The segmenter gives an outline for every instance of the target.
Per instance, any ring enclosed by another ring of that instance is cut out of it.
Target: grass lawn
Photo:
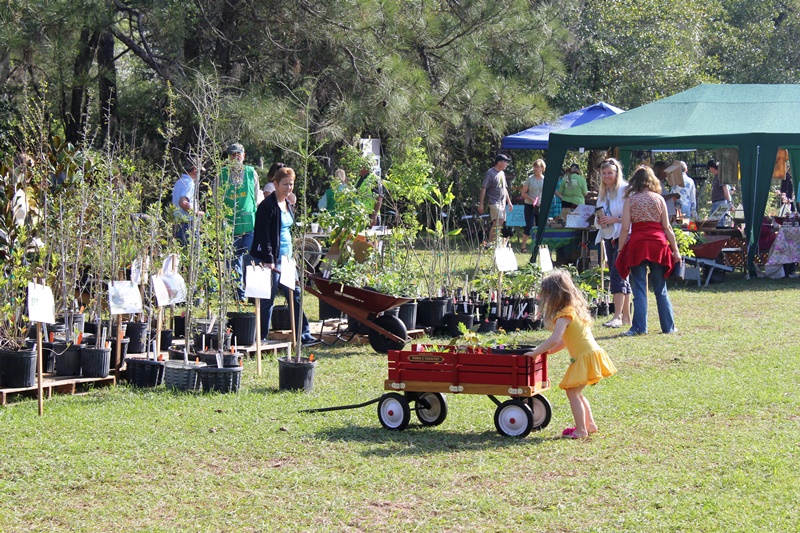
[[[601,432],[587,440],[573,441],[557,438],[572,421],[566,398],[557,385],[569,360],[565,352],[550,356],[552,423],[524,439],[501,438],[493,427],[494,404],[485,397],[448,395],[450,413],[442,426],[422,428],[414,417],[406,432],[389,432],[380,426],[374,405],[362,409],[301,415],[299,409],[358,403],[380,396],[387,362],[367,345],[312,349],[319,361],[312,394],[277,392],[277,361],[267,359],[263,376],[256,376],[254,362],[248,362],[239,395],[194,395],[116,386],[83,396],[56,396],[45,402],[45,417],[38,417],[35,399],[0,409],[3,449],[0,455],[0,531],[230,531],[611,532],[796,532],[800,530],[800,289],[798,280],[744,280],[730,274],[724,283],[708,288],[670,284],[679,334],[659,336],[655,302],[651,296],[650,336],[619,339],[618,332],[595,325],[595,335],[619,368],[619,374],[587,390]],[[527,333],[526,340],[540,343],[546,331]]]

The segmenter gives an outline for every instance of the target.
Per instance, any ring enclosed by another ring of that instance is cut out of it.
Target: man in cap
[[[243,146],[237,142],[229,146],[227,150],[229,159],[226,165],[222,168],[220,184],[224,194],[224,202],[231,210],[228,220],[233,227],[234,242],[233,244],[234,252],[232,260],[228,264],[233,267],[238,279],[236,291],[240,301],[245,301],[244,289],[242,285],[243,275],[242,257],[249,251],[252,245],[256,210],[260,192],[259,178],[253,166],[244,165],[245,153]]]
[[[504,171],[507,167],[511,159],[503,154],[499,154],[495,157],[494,166],[487,170],[482,183],[478,208],[478,214],[484,215],[484,198],[488,199],[490,218],[492,222],[489,232],[489,237],[492,243],[496,242],[497,236],[497,232],[504,223],[506,219],[506,205],[513,209],[508,191],[507,183]]]
[[[197,231],[195,217],[203,217],[203,211],[198,210],[196,206],[196,197],[195,193],[199,170],[206,170],[203,168],[198,168],[197,164],[190,158],[184,163],[183,172],[173,187],[172,196],[172,203],[174,207],[176,222],[174,236],[184,246],[188,243],[191,229],[194,224]]]

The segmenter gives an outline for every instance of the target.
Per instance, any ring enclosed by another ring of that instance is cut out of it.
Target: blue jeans
[[[234,280],[237,282],[236,290],[237,296],[240,301],[244,301],[244,275],[243,256],[249,254],[253,241],[253,232],[249,232],[234,236],[233,249],[234,251],[232,260],[228,264],[228,269],[232,271]]]
[[[270,299],[260,299],[260,312],[261,332],[262,338],[267,338],[271,322],[271,317],[275,299],[279,286],[288,303],[291,297],[294,300],[295,324],[302,324],[298,331],[304,343],[313,339],[310,332],[309,322],[303,312],[301,316],[300,291],[299,287],[296,287],[292,290],[280,284],[280,273],[272,271],[272,291]],[[264,263],[248,255],[248,261],[252,261],[256,264],[262,264]]]
[[[609,265],[610,291],[613,294],[631,294],[632,290],[628,278],[623,279],[616,268],[615,264],[618,254],[618,239],[603,239],[601,245],[605,246],[606,254],[606,258]]]
[[[630,269],[630,280],[632,288],[634,307],[631,330],[638,334],[647,334],[647,315],[648,311],[647,292],[647,268],[650,267],[650,275],[656,300],[661,330],[664,334],[675,331],[673,309],[667,293],[666,281],[664,275],[666,268],[662,265],[647,261]]]

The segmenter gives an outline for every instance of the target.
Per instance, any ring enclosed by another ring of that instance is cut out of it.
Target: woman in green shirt
[[[573,164],[570,168],[570,174],[564,178],[556,193],[561,199],[563,207],[572,209],[578,205],[585,205],[585,197],[588,193],[587,183],[584,177],[579,174],[579,168],[577,164]]]

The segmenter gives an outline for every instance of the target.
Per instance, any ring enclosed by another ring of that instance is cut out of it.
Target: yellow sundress
[[[592,385],[604,378],[609,377],[617,372],[616,367],[603,349],[596,343],[590,327],[578,319],[573,308],[567,307],[558,313],[554,321],[560,318],[569,318],[570,322],[565,331],[563,338],[564,343],[571,357],[571,363],[558,387],[568,389],[583,385]]]

